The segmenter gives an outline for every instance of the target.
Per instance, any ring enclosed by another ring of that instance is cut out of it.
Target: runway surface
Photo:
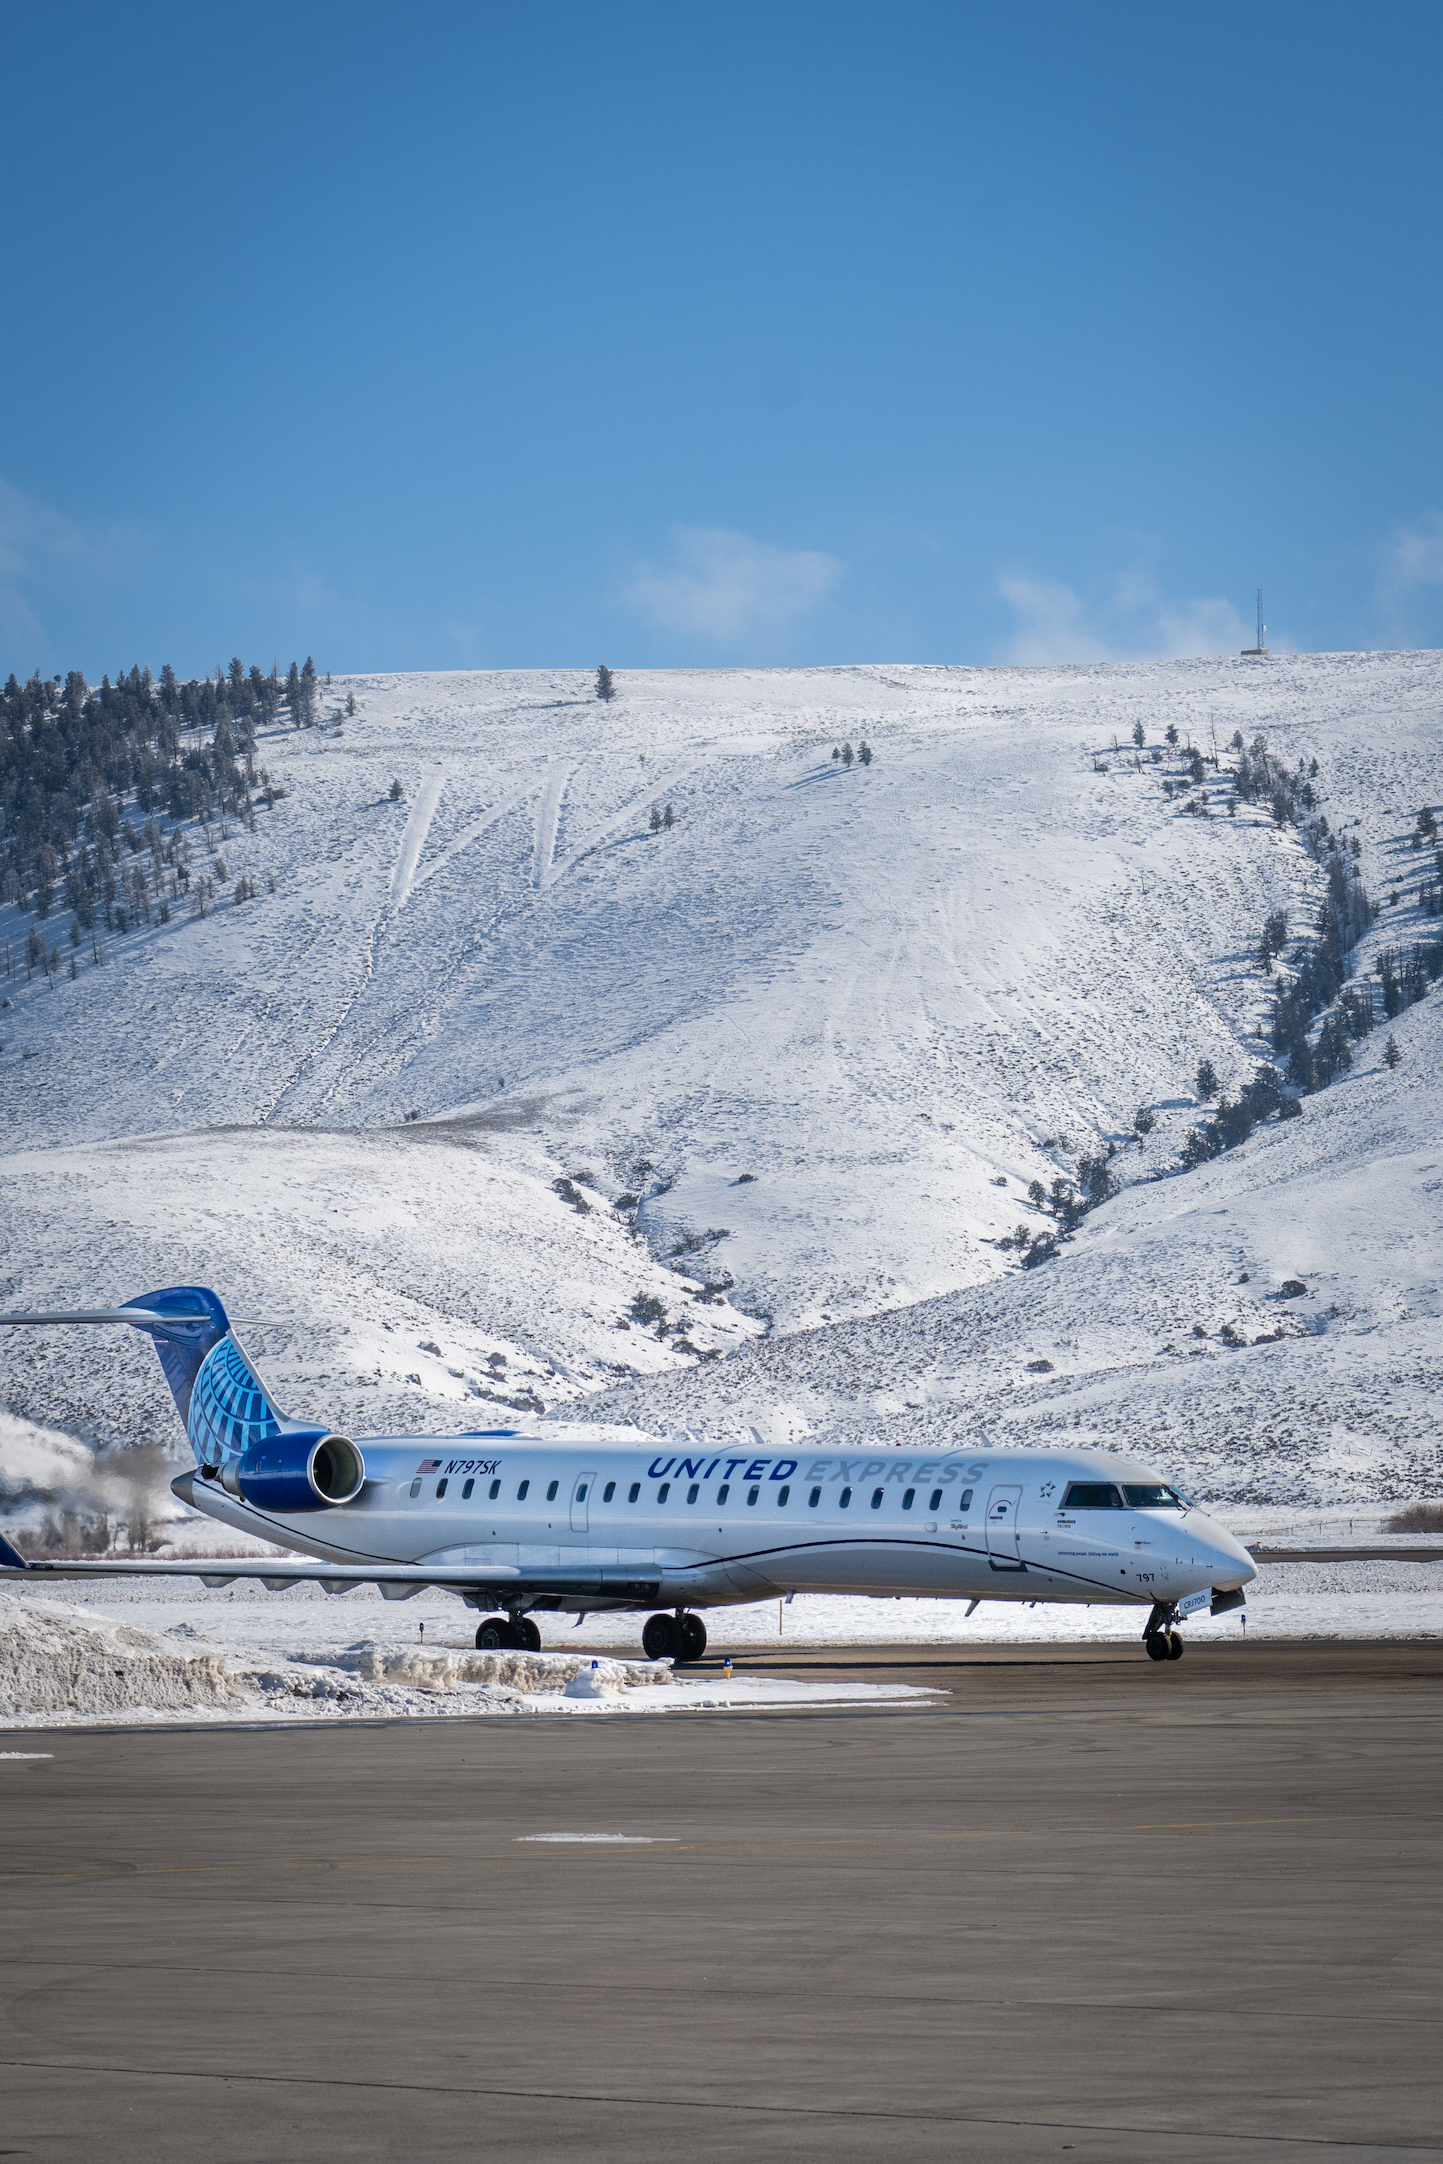
[[[0,2155],[249,2164],[262,2160],[494,2158],[636,2164],[681,2158],[1211,2160],[1443,2157],[1439,1983],[1443,1868],[1443,1643],[1198,1645],[1179,1664],[1150,1665],[1137,1647],[899,1647],[740,1657],[745,1669],[927,1682],[949,1693],[928,1710],[392,1724],[321,1730],[71,1731],[0,1736],[0,1747],[55,1755],[2,1761]]]

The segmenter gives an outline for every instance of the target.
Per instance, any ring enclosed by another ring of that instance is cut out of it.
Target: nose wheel
[[[1149,1659],[1157,1662],[1181,1660],[1184,1648],[1182,1636],[1176,1627],[1176,1609],[1169,1604],[1159,1602],[1154,1604],[1143,1634],[1144,1646]]]

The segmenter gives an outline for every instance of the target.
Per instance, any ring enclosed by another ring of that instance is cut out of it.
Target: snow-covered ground
[[[709,1666],[680,1672],[641,1656],[639,1617],[539,1617],[541,1654],[475,1652],[474,1618],[455,1597],[428,1592],[405,1604],[404,1616],[371,1588],[332,1598],[313,1585],[273,1595],[252,1584],[209,1592],[192,1584],[147,1580],[22,1584],[0,1587],[0,1730],[70,1722],[299,1720],[536,1714],[649,1713],[925,1703],[925,1694],[906,1685],[727,1674],[716,1665],[726,1651],[779,1657],[807,1648],[885,1643],[955,1647],[961,1654],[999,1644],[1081,1642],[1136,1645],[1142,1618],[1132,1611],[986,1603],[971,1619],[960,1602],[806,1597],[711,1613]],[[1194,1618],[1185,1627],[1188,1642],[1443,1635],[1443,1564],[1396,1562],[1264,1566],[1249,1593],[1246,1617]]]
[[[0,1018],[0,1299],[6,1307],[94,1303],[181,1281],[216,1285],[289,1406],[357,1432],[483,1427],[536,1408],[616,1421],[936,1442],[957,1435],[1126,1442],[1259,1533],[1268,1513],[1439,1493],[1440,988],[1393,1024],[1403,1064],[1383,1068],[1381,1029],[1334,1086],[1202,1171],[1171,1177],[1204,1055],[1232,1088],[1262,1059],[1270,987],[1254,960],[1261,919],[1278,906],[1304,931],[1321,871],[1260,808],[1200,819],[1164,797],[1151,753],[1170,723],[1205,752],[1260,731],[1287,762],[1318,760],[1322,811],[1356,837],[1382,919],[1356,957],[1441,929],[1418,915],[1414,814],[1443,795],[1443,655],[1419,653],[1001,670],[889,668],[623,674],[608,706],[579,672],[354,679],[356,718],[261,746],[284,798],[220,847],[259,899],[128,935],[74,981],[8,978]],[[99,1446],[179,1437],[148,1345],[15,1334],[0,1342],[1,1466],[13,1505],[74,1489],[12,1468],[56,1452],[26,1422]],[[1022,1273],[998,1237],[1042,1222],[1025,1192],[1111,1139],[1125,1186],[1053,1264]],[[630,1313],[638,1294],[666,1309],[665,1338]],[[841,769],[832,748],[867,739],[875,762]],[[1043,1609],[1004,1627],[1092,1628]],[[1144,1144],[1128,1138],[1138,1105],[1158,1118]]]
[[[455,1604],[424,1633],[418,1621],[403,1629],[377,1596],[340,1620],[313,1612],[325,1596],[297,1597],[294,1614],[217,1594],[205,1602],[155,1585],[80,1589],[80,1598],[61,1601],[14,1581],[0,1595],[0,1729],[165,1721],[224,1723],[303,1720],[746,1711],[800,1707],[918,1705],[934,1694],[918,1686],[677,1671],[629,1652],[614,1658],[577,1642],[539,1653],[477,1651]]]

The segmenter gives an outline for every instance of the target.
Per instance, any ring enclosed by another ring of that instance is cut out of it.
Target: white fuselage
[[[1136,1460],[1097,1450],[854,1452],[722,1448],[691,1435],[665,1442],[493,1433],[478,1436],[363,1439],[366,1485],[350,1504],[286,1516],[261,1512],[198,1476],[185,1483],[196,1506],[228,1525],[364,1574],[387,1562],[476,1572],[474,1603],[577,1609],[715,1606],[804,1592],[1147,1605],[1244,1585],[1256,1574],[1250,1557],[1228,1532],[1194,1505],[1133,1506],[1126,1493],[1166,1488],[1166,1475]],[[1105,1508],[1066,1501],[1083,1484],[1117,1499]]]

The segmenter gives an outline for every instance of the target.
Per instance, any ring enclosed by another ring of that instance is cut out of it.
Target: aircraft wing
[[[345,1565],[305,1559],[241,1558],[204,1558],[153,1561],[122,1559],[49,1558],[26,1560],[0,1536],[0,1579],[128,1577],[196,1578],[213,1590],[238,1581],[259,1581],[267,1590],[281,1591],[300,1583],[317,1583],[327,1592],[344,1593],[364,1584],[375,1584],[388,1599],[404,1599],[429,1587],[460,1591],[495,1592],[498,1596],[523,1588],[565,1595],[644,1601],[657,1597],[660,1575],[643,1580],[612,1568],[524,1571],[511,1564],[500,1567],[374,1563]]]

